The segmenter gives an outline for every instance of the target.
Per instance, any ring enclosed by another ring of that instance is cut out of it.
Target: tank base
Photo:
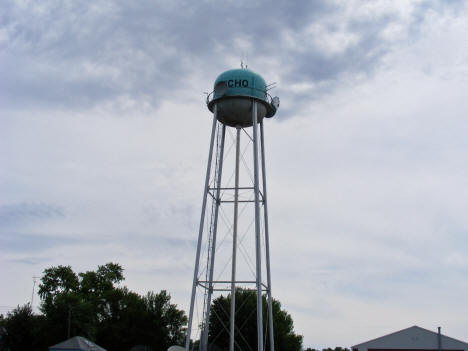
[[[217,120],[228,126],[235,127],[248,127],[252,126],[252,104],[253,100],[250,98],[230,98],[226,99],[223,99],[216,102],[217,108]],[[261,103],[257,103],[257,120],[259,124],[266,115],[267,111],[265,106]]]

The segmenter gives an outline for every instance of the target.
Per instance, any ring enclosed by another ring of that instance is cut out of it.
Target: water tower
[[[214,91],[207,96],[207,107],[213,114],[211,135],[199,230],[185,350],[189,351],[191,337],[195,340],[199,339],[199,351],[211,350],[210,344],[216,342],[216,335],[209,334],[210,318],[218,318],[224,316],[214,316],[211,306],[215,298],[222,294],[230,294],[229,311],[225,312],[229,319],[229,323],[224,323],[225,332],[229,334],[229,351],[249,348],[242,346],[242,321],[236,320],[236,314],[243,306],[236,306],[236,289],[252,290],[256,292],[256,312],[257,330],[257,351],[263,351],[267,336],[270,350],[274,351],[268,220],[265,160],[264,130],[263,123],[265,118],[273,117],[279,106],[279,97],[272,98],[268,93],[269,87],[261,76],[245,68],[229,70],[219,75],[214,84]],[[267,300],[265,334],[263,328],[262,294],[266,293]]]

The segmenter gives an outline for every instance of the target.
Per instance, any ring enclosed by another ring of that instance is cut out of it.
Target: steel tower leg
[[[204,222],[207,198],[209,189],[209,184],[211,167],[213,150],[216,129],[217,119],[217,106],[215,105],[214,109],[213,118],[211,138],[209,152],[206,176],[203,197],[201,216],[199,230],[199,235],[197,245],[194,274],[193,281],[191,299],[190,303],[189,316],[186,339],[185,348],[186,351],[189,351],[194,308],[196,289],[198,282],[198,275],[200,255],[202,241]]]
[[[200,349],[206,351],[208,347],[209,325],[210,318],[211,302],[213,291],[213,278],[215,258],[216,246],[217,230],[219,207],[221,203],[220,195],[221,189],[221,184],[223,164],[225,137],[226,126],[223,123],[222,130],[221,143],[220,150],[218,167],[217,172],[218,177],[216,183],[216,201],[214,218],[212,235],[213,235],[211,251],[210,265],[209,278],[209,285],[205,317],[205,323],[202,337],[201,342]]]
[[[253,99],[252,104],[253,138],[254,168],[255,217],[256,260],[256,279],[257,301],[257,335],[258,339],[257,348],[258,351],[263,351],[263,329],[262,306],[262,278],[261,255],[260,219],[260,210],[259,187],[259,175],[258,152],[258,136],[257,113],[257,102]]]
[[[274,351],[274,339],[273,320],[272,297],[271,276],[270,263],[269,240],[269,228],[268,219],[267,198],[266,175],[265,158],[264,135],[263,120],[260,124],[261,157],[262,163],[262,172],[263,190],[264,224],[265,235],[266,257],[267,288],[268,300],[269,331],[270,351]]]
[[[239,183],[239,170],[240,148],[240,127],[236,127],[236,147],[235,180],[234,207],[233,230],[233,239],[232,262],[231,289],[230,314],[230,334],[229,351],[234,351],[235,320],[235,300],[236,278],[236,268],[237,246],[238,217],[238,205]]]

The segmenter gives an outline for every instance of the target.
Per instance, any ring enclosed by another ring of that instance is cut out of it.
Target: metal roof
[[[416,325],[411,327],[401,330],[352,346],[352,348],[361,349],[399,349],[403,348],[408,349],[436,349],[438,334],[437,332],[422,328]],[[442,349],[459,349],[468,350],[468,343],[441,334],[442,345]]]
[[[55,345],[49,347],[50,351],[68,350],[89,351],[107,351],[107,350],[97,345],[91,341],[83,337],[79,336],[76,336]]]

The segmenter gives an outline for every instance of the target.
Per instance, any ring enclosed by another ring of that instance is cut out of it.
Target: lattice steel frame
[[[262,306],[262,292],[266,292],[268,309],[268,330],[270,351],[274,351],[273,319],[272,302],[268,220],[264,134],[263,121],[257,122],[257,101],[252,98],[252,124],[253,134],[252,138],[253,150],[254,182],[253,187],[239,187],[239,181],[240,127],[236,127],[236,141],[235,186],[231,188],[221,186],[223,163],[226,125],[221,124],[221,142],[216,151],[214,147],[217,127],[222,123],[217,120],[217,105],[214,106],[212,128],[202,205],[191,297],[185,350],[189,351],[197,287],[202,288],[205,292],[204,308],[199,350],[207,351],[208,343],[209,324],[212,295],[214,291],[231,291],[230,320],[230,344],[229,351],[234,351],[235,343],[234,336],[235,314],[235,290],[237,284],[252,284],[256,287],[257,321],[257,351],[264,351],[263,339]],[[255,207],[255,236],[256,270],[255,280],[236,280],[236,261],[237,239],[238,204],[242,202],[253,202]],[[213,280],[213,275],[215,260],[216,242],[219,208],[222,202],[230,202],[234,204],[233,232],[232,271],[231,280]],[[211,241],[207,263],[209,270],[208,280],[199,280],[201,250],[203,241],[207,200],[210,196],[215,203],[211,226]],[[261,219],[261,209],[259,205],[263,205],[264,237],[265,248],[266,284],[262,280]],[[239,190],[254,190],[254,200],[239,200]],[[215,170],[215,187],[210,187],[210,180],[213,157],[215,152],[219,152],[214,166]],[[234,190],[234,200],[221,200],[221,190]],[[216,287],[217,284],[231,284],[230,289]],[[262,170],[261,191],[260,186],[259,172],[260,166]],[[261,164],[259,165],[259,143]]]

